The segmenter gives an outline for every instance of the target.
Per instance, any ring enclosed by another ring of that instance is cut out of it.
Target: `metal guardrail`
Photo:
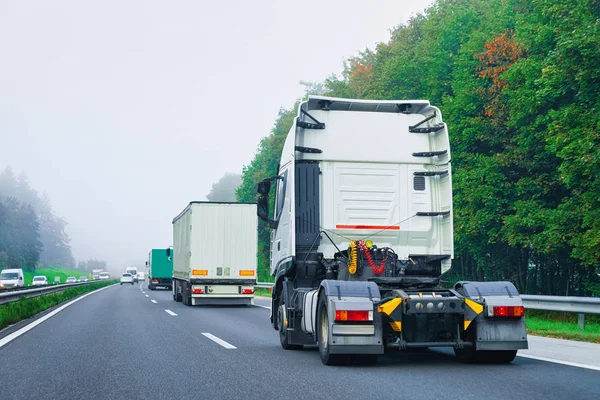
[[[585,323],[584,314],[600,314],[600,298],[585,297],[563,296],[531,295],[522,294],[520,296],[526,309],[553,311],[579,313],[578,320],[580,329],[584,329]],[[254,287],[261,288],[271,288],[274,283],[266,282],[258,282]]]
[[[29,298],[60,291],[70,288],[100,282],[99,280],[92,280],[85,282],[79,282],[66,284],[50,285],[43,286],[34,288],[30,287],[15,289],[11,289],[1,292],[0,293],[0,304],[8,303],[20,300],[21,297]]]

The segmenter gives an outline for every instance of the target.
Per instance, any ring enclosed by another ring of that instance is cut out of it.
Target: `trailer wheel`
[[[317,310],[317,322],[316,326],[317,330],[317,338],[320,357],[323,364],[328,365],[332,365],[341,364],[345,355],[333,354],[330,353],[329,338],[329,320],[326,300],[326,296],[319,296],[319,300]]]
[[[156,288],[154,285],[150,284],[148,284],[148,289],[151,290],[155,290]]]
[[[286,306],[284,298],[283,293],[279,293],[279,304],[277,317],[280,342],[283,349],[288,350],[295,350],[302,349],[303,345],[290,344],[287,329],[287,327],[285,323],[284,310]]]
[[[180,295],[177,291],[177,281],[175,280],[173,280],[172,289],[173,296],[173,300],[177,302],[181,302],[182,300],[181,293]]]
[[[189,290],[188,289],[188,282],[185,282],[185,280],[182,284],[182,300],[183,304],[187,306],[191,306],[191,294],[188,294]]]
[[[478,351],[471,347],[472,348],[454,349],[455,354],[461,362],[466,363],[499,364],[504,364],[512,362],[516,356],[517,350],[484,351]]]

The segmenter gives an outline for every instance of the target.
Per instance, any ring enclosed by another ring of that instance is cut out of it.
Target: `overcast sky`
[[[16,172],[26,171],[35,190],[48,193],[57,214],[67,219],[75,259],[99,258],[119,268],[131,263],[143,263],[150,248],[172,245],[171,220],[192,200],[204,200],[213,183],[227,172],[241,173],[242,165],[250,163],[260,138],[268,134],[281,107],[290,107],[303,90],[298,81],[319,81],[342,70],[343,60],[389,39],[389,30],[431,4],[432,0],[329,1],[323,0],[285,1],[184,1],[0,0],[0,169],[10,164]]]

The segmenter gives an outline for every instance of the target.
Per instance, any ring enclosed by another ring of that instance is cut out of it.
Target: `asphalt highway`
[[[470,365],[458,363],[451,350],[414,351],[381,356],[375,365],[322,366],[316,349],[285,351],[280,346],[277,333],[269,324],[269,299],[257,298],[254,307],[188,307],[173,301],[169,290],[151,291],[137,284],[110,287],[80,300],[0,348],[0,395],[1,399],[260,399],[486,399],[541,399],[600,399],[600,371],[520,357],[509,365]]]

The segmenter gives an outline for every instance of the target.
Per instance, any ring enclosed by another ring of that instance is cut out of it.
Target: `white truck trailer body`
[[[213,304],[252,304],[257,273],[257,216],[256,203],[191,202],[173,221],[173,296],[176,301],[182,300],[186,305]]]

